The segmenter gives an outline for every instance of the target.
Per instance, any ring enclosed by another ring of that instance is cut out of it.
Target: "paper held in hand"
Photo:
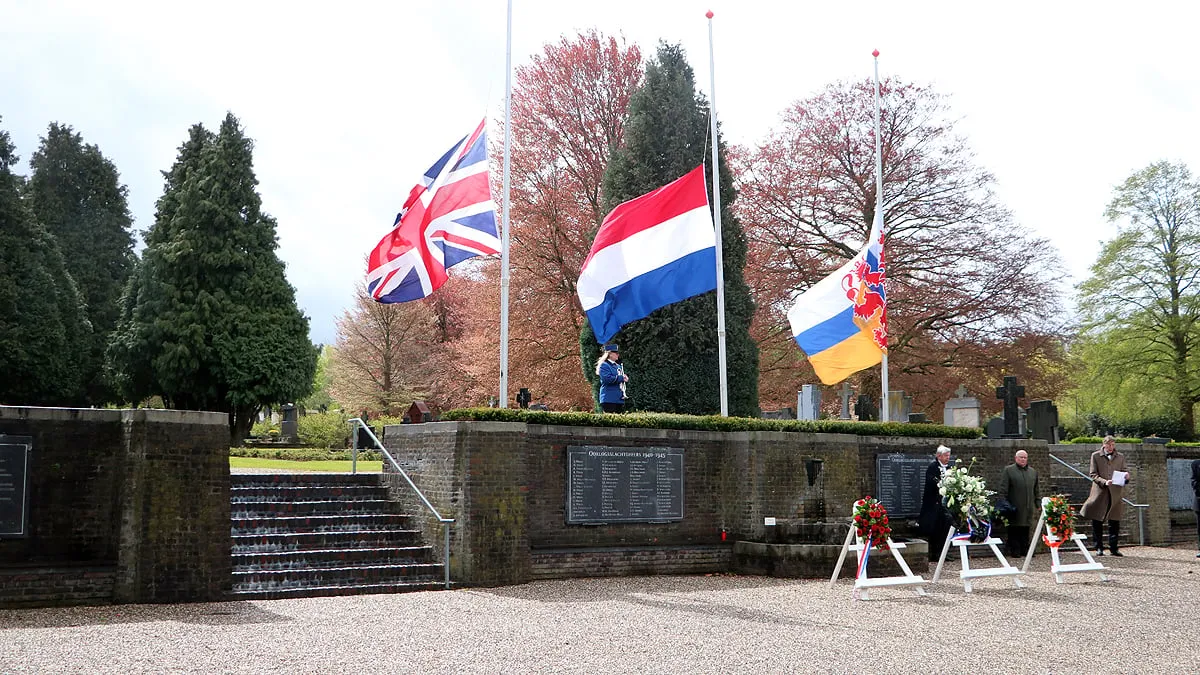
[[[1126,484],[1129,473],[1122,471],[1114,471],[1111,480],[1111,484],[1117,486],[1123,486]]]

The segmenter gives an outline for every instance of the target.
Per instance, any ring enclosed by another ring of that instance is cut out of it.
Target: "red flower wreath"
[[[872,548],[878,548],[887,549],[891,531],[887,511],[883,504],[870,496],[866,496],[854,505],[853,520],[860,541],[870,541]]]

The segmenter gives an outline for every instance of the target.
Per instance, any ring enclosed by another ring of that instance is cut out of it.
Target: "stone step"
[[[286,587],[261,585],[255,588],[247,587],[243,588],[235,587],[229,596],[231,600],[267,600],[297,598],[393,593],[441,590],[445,588],[444,583],[440,578],[435,581],[421,581],[380,584],[367,584],[338,586]]]
[[[231,503],[245,503],[261,501],[306,501],[339,500],[349,501],[386,499],[388,493],[387,488],[381,486],[365,485],[335,486],[329,485],[275,485],[263,486],[235,487],[231,489]]]
[[[276,552],[311,550],[344,549],[360,547],[376,547],[418,545],[421,541],[421,534],[418,530],[398,528],[386,528],[384,529],[356,529],[334,532],[287,532],[271,534],[246,534],[233,536],[233,553],[237,554],[261,552],[267,553]]]
[[[354,565],[401,565],[431,562],[432,549],[428,546],[411,546],[407,547],[365,547],[355,548],[233,554],[232,559],[234,572],[329,569]]]
[[[296,532],[347,532],[368,529],[412,529],[412,516],[401,514],[350,514],[344,515],[276,516],[237,518],[231,518],[231,535],[256,534],[270,534]]]
[[[380,474],[360,473],[356,474],[342,473],[319,473],[313,472],[300,474],[234,474],[230,476],[232,488],[247,487],[263,487],[284,486],[288,487],[321,485],[338,487],[357,486],[380,486]]]
[[[323,568],[278,570],[234,571],[232,577],[234,589],[251,590],[264,587],[271,588],[299,588],[325,586],[344,586],[435,581],[443,574],[443,565],[434,563],[408,563],[404,564],[365,564]]]
[[[238,519],[261,517],[265,515],[284,516],[312,516],[375,515],[401,514],[402,510],[398,503],[385,500],[355,500],[351,501],[326,500],[322,501],[282,501],[260,502],[239,502],[231,504],[231,518]]]

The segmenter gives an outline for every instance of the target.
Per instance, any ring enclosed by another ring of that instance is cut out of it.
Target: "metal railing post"
[[[1145,508],[1138,508],[1139,526],[1139,538],[1141,546],[1145,546],[1145,527],[1144,520]]]
[[[352,469],[352,474],[357,474],[357,453],[358,455],[357,441],[359,429],[359,425],[363,422],[357,418],[355,418],[355,424],[351,439]]]
[[[444,580],[446,589],[450,589],[450,571],[449,567],[450,547],[450,529],[448,523],[443,523],[444,537]]]

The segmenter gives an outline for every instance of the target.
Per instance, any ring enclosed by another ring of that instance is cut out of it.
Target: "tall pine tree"
[[[134,262],[131,216],[127,204],[127,189],[121,184],[117,168],[93,145],[86,145],[79,134],[69,126],[52,123],[30,162],[32,173],[27,186],[29,205],[35,217],[57,240],[68,267],[86,303],[92,334],[86,341],[81,367],[84,372],[87,403],[97,405],[113,401],[116,394],[103,372],[105,345],[119,318],[119,300]]]
[[[21,197],[24,180],[10,169],[18,161],[7,132],[0,131],[0,405],[81,405],[84,401],[83,347],[90,338],[91,332],[83,302],[54,237],[35,220]]]
[[[644,86],[632,97],[623,146],[615,151],[605,175],[604,192],[605,209],[658,188],[682,176],[702,162],[711,164],[708,101],[696,92],[693,72],[680,46],[660,43],[656,57],[647,64]],[[644,319],[623,327],[616,337],[630,380],[629,389],[632,409],[695,414],[719,413],[719,370],[715,291],[661,309]],[[748,332],[754,309],[743,274],[746,258],[746,239],[731,207],[736,196],[722,143],[720,176],[724,286],[726,311],[729,406],[730,415],[751,416],[758,414],[758,355]],[[588,325],[580,336],[586,374],[596,387],[594,364],[600,350]],[[708,187],[711,201],[712,186],[710,165]]]
[[[215,136],[198,126],[193,127],[172,169],[165,173],[166,191],[157,204],[156,222],[147,236],[147,247],[135,278],[129,284],[122,321],[109,350],[113,369],[122,373],[123,393],[135,400],[158,394],[173,408],[228,412],[232,440],[240,441],[248,432],[257,411],[264,405],[299,400],[310,392],[318,353],[308,339],[308,321],[296,305],[294,289],[286,280],[282,261],[277,257],[276,221],[262,211],[252,164],[252,141],[245,137],[236,118],[229,113]]]

